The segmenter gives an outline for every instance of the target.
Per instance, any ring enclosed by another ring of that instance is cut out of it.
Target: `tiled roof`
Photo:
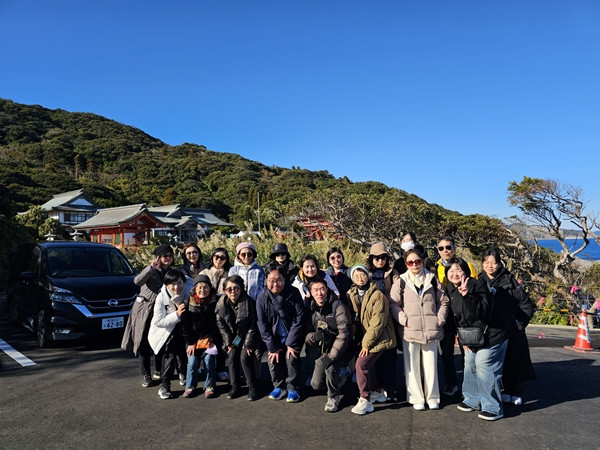
[[[86,211],[99,209],[98,205],[85,196],[83,189],[80,189],[54,195],[53,198],[48,201],[41,206],[42,211],[49,211],[57,209],[86,210]],[[74,204],[69,204],[78,199],[79,197],[90,205]]]
[[[148,212],[144,204],[137,204],[135,205],[131,205],[119,207],[102,209],[93,217],[73,227],[79,229],[112,226],[116,226],[134,219],[140,215]],[[156,219],[162,222],[159,217]]]

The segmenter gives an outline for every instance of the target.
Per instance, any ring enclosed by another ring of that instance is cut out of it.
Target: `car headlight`
[[[50,286],[51,293],[50,298],[51,301],[64,302],[74,304],[80,304],[82,303],[71,291],[61,288],[53,286]]]

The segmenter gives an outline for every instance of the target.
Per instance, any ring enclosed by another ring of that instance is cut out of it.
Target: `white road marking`
[[[27,366],[36,365],[36,363],[17,351],[12,347],[0,338],[0,349],[18,363],[22,366]]]

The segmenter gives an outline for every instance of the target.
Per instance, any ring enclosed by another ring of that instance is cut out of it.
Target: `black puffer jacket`
[[[501,307],[505,313],[512,329],[516,327],[516,322],[520,322],[523,326],[527,326],[535,311],[534,305],[524,288],[518,283],[513,274],[508,271],[505,267],[502,267],[492,280],[484,271],[479,275],[479,279],[486,283],[489,288],[493,293],[494,299]]]
[[[501,343],[507,339],[509,326],[502,308],[494,304],[494,300],[486,286],[482,281],[474,278],[469,278],[467,285],[468,290],[467,294],[463,297],[455,286],[449,282],[446,288],[451,305],[458,327],[471,327],[475,326],[483,329],[487,328],[485,335],[485,341],[483,347],[490,347]]]
[[[216,319],[218,328],[222,337],[222,342],[223,348],[226,352],[229,346],[233,344],[234,339],[238,336],[242,339],[243,345],[246,349],[254,351],[261,351],[264,347],[258,329],[257,322],[256,305],[254,300],[246,294],[239,298],[237,305],[237,314],[232,303],[225,294],[218,300],[216,308]]]
[[[292,283],[299,271],[299,269],[293,261],[289,259],[286,259],[283,264],[279,264],[276,260],[270,260],[265,266],[265,274],[278,267],[286,280],[290,283]]]
[[[348,308],[334,293],[330,292],[328,297],[321,307],[313,299],[311,302],[311,316],[309,321],[308,332],[305,339],[306,344],[312,346],[320,344],[315,338],[315,334],[319,329],[319,322],[327,323],[327,329],[333,342],[330,348],[321,348],[322,353],[326,353],[329,358],[335,362],[345,363],[353,356],[351,326],[352,322],[350,312]],[[324,343],[328,344],[326,338]]]

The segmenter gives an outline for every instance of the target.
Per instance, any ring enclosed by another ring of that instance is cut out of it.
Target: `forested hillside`
[[[409,195],[378,183],[352,183],[346,179],[336,179],[326,171],[314,171],[292,168],[269,167],[234,154],[211,151],[200,145],[192,144],[169,146],[138,129],[89,113],[72,113],[61,110],[50,110],[39,106],[18,104],[8,100],[0,100],[0,184],[4,187],[2,212],[9,217],[20,211],[26,210],[33,204],[42,204],[54,194],[84,187],[87,194],[104,207],[144,202],[151,206],[178,203],[187,206],[211,208],[218,216],[242,226],[246,220],[256,222],[256,205],[257,191],[261,192],[263,225],[276,224],[291,212],[287,209],[293,201],[298,205],[317,192],[342,186],[346,192],[372,192],[378,195],[390,191],[397,191],[404,196]],[[425,206],[425,201],[411,196]]]

